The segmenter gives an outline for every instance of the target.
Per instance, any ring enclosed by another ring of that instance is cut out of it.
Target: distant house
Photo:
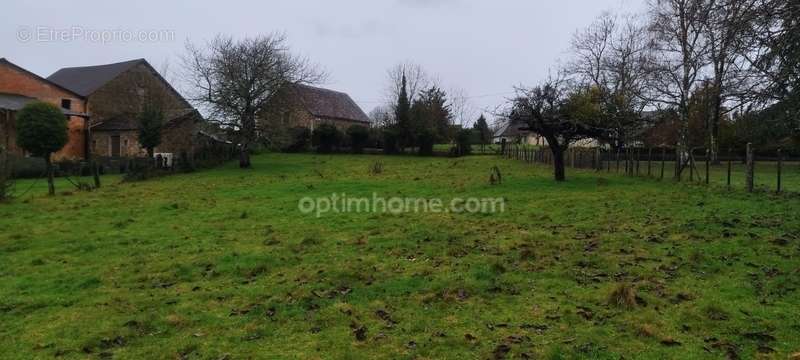
[[[159,106],[164,111],[165,119],[161,145],[155,149],[155,153],[192,153],[194,149],[195,125],[203,119],[198,112],[143,58],[119,63],[93,66],[64,68],[49,76],[47,80],[73,92],[85,99],[86,109],[91,115],[90,130],[91,141],[89,145],[93,154],[106,157],[122,157],[143,156],[147,152],[138,144],[138,115],[147,103]]]
[[[544,138],[528,130],[527,131],[528,125],[522,122],[516,121],[507,121],[494,133],[494,143],[501,143],[504,141],[513,144],[538,145],[544,145],[547,143]]]
[[[520,144],[538,146],[548,146],[547,140],[543,137],[529,130],[528,125],[523,122],[517,121],[508,121],[495,132],[493,142],[497,144],[501,143],[505,140],[508,144]],[[572,146],[581,147],[594,147],[598,146],[598,141],[591,139],[585,139],[572,144]]]
[[[85,97],[79,93],[43,78],[3,58],[0,58],[0,146],[13,154],[21,156],[25,154],[16,144],[16,113],[29,103],[36,101],[42,101],[55,105],[60,108],[68,120],[69,138],[67,145],[61,150],[53,155],[54,160],[73,159],[81,159],[87,156],[87,149],[86,144],[88,124],[88,117]]]
[[[291,85],[284,90],[279,97],[269,104],[261,115],[262,121],[273,124],[277,122],[287,127],[305,127],[313,130],[321,124],[326,123],[332,124],[343,131],[354,125],[369,127],[370,123],[369,118],[348,94],[327,89],[303,85]]]

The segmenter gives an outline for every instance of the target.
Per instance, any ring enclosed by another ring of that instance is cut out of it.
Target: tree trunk
[[[46,168],[48,184],[48,195],[50,196],[55,196],[54,176],[52,163],[50,154],[45,155]]]
[[[719,154],[719,137],[720,123],[722,116],[722,103],[721,94],[719,89],[719,85],[716,85],[714,92],[714,102],[711,117],[711,122],[709,132],[709,140],[710,160],[713,165],[720,165]]]
[[[251,166],[249,147],[249,146],[243,144],[240,149],[240,155],[239,164],[240,168],[245,169],[250,168]]]
[[[98,164],[95,160],[92,160],[91,163],[94,182],[95,188],[98,189],[101,187],[101,183]]]
[[[554,172],[554,176],[556,181],[561,182],[566,181],[565,172],[564,150],[559,146],[551,146],[551,150],[553,157]]]
[[[242,136],[240,150],[240,168],[245,169],[251,168],[250,153],[250,145],[256,140],[256,125],[254,112],[247,110],[242,119]],[[249,105],[246,109],[250,109]]]

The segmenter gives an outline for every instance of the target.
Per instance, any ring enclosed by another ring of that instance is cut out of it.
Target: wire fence
[[[630,176],[721,186],[731,189],[741,189],[751,192],[800,193],[800,159],[785,156],[779,148],[773,156],[757,155],[754,147],[748,144],[744,152],[727,151],[719,155],[715,162],[708,149],[697,148],[679,155],[674,148],[647,148],[637,147],[615,150],[600,148],[571,148],[564,153],[564,165],[569,168],[593,170],[599,172],[624,174]],[[553,165],[553,152],[547,147],[534,147],[522,145],[509,145],[500,150],[499,154],[504,157],[534,164]]]

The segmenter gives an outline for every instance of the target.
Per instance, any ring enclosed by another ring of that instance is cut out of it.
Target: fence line
[[[743,164],[744,188],[747,192],[767,191],[779,194],[787,192],[787,183],[800,187],[800,165],[794,175],[795,182],[788,181],[787,176],[792,177],[782,150],[778,148],[776,157],[757,157],[752,144],[747,144],[744,156],[737,154],[730,150],[718,158],[718,164],[712,163],[710,149],[694,149],[685,154],[678,155],[674,149],[663,148],[641,147],[618,149],[588,148],[571,148],[564,152],[564,165],[569,168],[594,170],[598,172],[621,173],[627,176],[651,178],[661,180],[687,181],[693,183],[709,185],[722,183],[729,190],[734,189],[735,164]],[[552,151],[546,147],[534,147],[509,144],[500,149],[499,156],[532,164],[553,165]],[[667,170],[668,165],[674,168],[668,179]],[[769,180],[766,182],[758,182],[761,178]],[[724,182],[718,181],[724,176]],[[792,189],[796,192],[800,189]]]

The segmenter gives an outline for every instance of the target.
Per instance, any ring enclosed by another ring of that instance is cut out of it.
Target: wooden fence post
[[[665,175],[666,155],[666,148],[662,148],[661,163],[660,176],[660,180],[663,180]]]
[[[729,191],[731,188],[732,165],[733,160],[732,158],[733,156],[732,149],[729,149],[728,152],[729,155],[727,167],[727,187]]]
[[[652,176],[652,155],[653,157],[652,147],[651,147],[649,148],[648,149],[647,171],[647,176],[650,177]]]
[[[706,173],[705,181],[706,185],[710,185],[710,149],[706,149],[705,165],[705,169]]]
[[[634,172],[634,166],[635,162],[633,157],[634,153],[633,149],[629,149],[626,154],[626,167],[628,175],[629,176],[633,176]]]
[[[689,157],[690,169],[690,182],[694,182],[694,172],[695,168],[694,155],[694,149],[693,147],[690,151]]]
[[[617,149],[616,158],[616,173],[619,173],[620,169],[620,162],[621,150],[619,149]]]
[[[575,168],[575,150],[574,148],[570,148],[569,150],[568,148],[568,157],[570,162],[570,166],[571,168]]]
[[[782,164],[783,166],[782,150],[779,148],[777,151],[778,160],[777,163],[777,192],[779,195],[782,191]]]
[[[625,175],[628,176],[630,175],[630,149],[626,149],[625,152]]]
[[[641,155],[641,151],[638,147],[637,149],[636,152],[636,162],[635,166],[636,172],[636,176],[639,176],[640,174],[640,169]]]
[[[752,143],[748,143],[746,150],[746,186],[747,192],[754,192],[754,174],[755,162],[753,150]]]
[[[595,148],[594,163],[594,169],[597,171],[602,171],[601,151],[600,150],[599,146]]]

